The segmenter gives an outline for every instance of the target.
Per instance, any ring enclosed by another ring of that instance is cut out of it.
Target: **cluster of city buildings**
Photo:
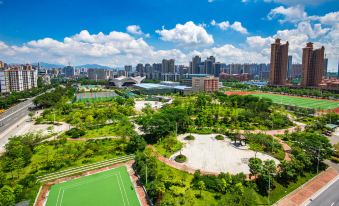
[[[32,67],[33,66],[28,64],[24,65],[7,66],[4,62],[0,61],[0,93],[18,92],[21,91],[28,90],[37,87],[37,83],[38,75],[37,70]]]
[[[143,85],[141,81],[146,80],[150,80],[158,82],[163,82],[162,86],[174,89],[185,90],[185,92],[206,91],[216,91],[220,86],[219,81],[228,80],[235,80],[243,82],[254,80],[261,82],[267,82],[272,86],[310,87],[313,88],[318,87],[326,89],[339,89],[339,83],[338,78],[328,78],[327,66],[328,61],[325,57],[325,47],[314,49],[312,43],[307,43],[306,47],[302,49],[302,64],[296,63],[292,63],[292,56],[288,56],[288,51],[289,43],[282,44],[280,39],[276,39],[271,46],[271,60],[269,64],[248,63],[240,64],[227,64],[216,61],[214,56],[207,57],[204,61],[200,56],[194,56],[188,66],[175,64],[175,59],[163,59],[161,63],[145,64],[138,63],[134,68],[132,65],[125,65],[123,69],[85,68],[79,68],[71,66],[66,66],[62,68],[44,69],[39,66],[35,67],[29,64],[23,65],[7,65],[0,61],[0,89],[1,93],[26,90],[37,86],[37,77],[40,76],[46,83],[50,82],[50,78],[54,78],[59,77],[72,79],[83,77],[96,81],[109,81],[111,86],[119,87],[133,85],[145,89],[152,88],[156,85]],[[169,84],[169,82],[180,82],[180,87],[176,84]]]
[[[271,46],[271,60],[270,65],[269,84],[273,86],[295,86],[305,88],[314,88],[335,89],[339,89],[339,81],[335,78],[327,78],[327,71],[328,59],[325,58],[325,48],[323,47],[316,49],[313,47],[313,43],[309,42],[302,50],[302,64],[298,65],[297,71],[292,69],[292,56],[288,56],[288,51],[289,43],[282,44],[280,39],[276,39],[274,43]],[[296,75],[295,73],[296,71],[299,77],[300,72],[300,84],[294,85],[292,81],[292,76]]]

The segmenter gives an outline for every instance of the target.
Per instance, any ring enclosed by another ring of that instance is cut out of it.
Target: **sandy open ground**
[[[247,146],[242,146],[238,148],[232,144],[230,139],[226,138],[223,140],[216,140],[215,138],[216,134],[201,135],[199,134],[192,134],[195,138],[195,140],[188,141],[184,139],[188,134],[178,136],[179,140],[185,143],[181,153],[188,158],[187,162],[183,163],[185,165],[196,170],[198,169],[202,171],[216,173],[224,172],[228,172],[232,174],[236,174],[242,172],[245,174],[249,174],[248,159],[255,156],[255,152],[250,150],[249,150]],[[278,164],[280,164],[278,160],[268,155],[258,152],[257,157],[263,160],[269,159],[273,160]],[[174,159],[180,152],[178,152],[171,156],[171,159]]]
[[[135,110],[140,111],[145,107],[146,107],[147,104],[152,105],[150,106],[154,109],[158,109],[162,107],[163,105],[163,103],[158,101],[135,101]]]

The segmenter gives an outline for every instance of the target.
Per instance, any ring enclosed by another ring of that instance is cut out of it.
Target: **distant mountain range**
[[[89,68],[104,69],[113,69],[110,67],[97,64],[87,64],[83,65],[75,66],[77,68]]]
[[[53,64],[42,62],[38,62],[40,63],[40,67],[48,69],[57,68],[61,68],[65,67],[65,65],[57,64]],[[36,66],[38,65],[38,63],[34,63],[31,65]]]
[[[77,68],[87,68],[104,69],[111,69],[111,67],[101,65],[97,64],[87,64],[83,65],[74,66]],[[53,64],[42,62],[40,62],[40,66],[43,68],[49,69],[56,68],[61,68],[65,67],[65,65],[59,64]],[[39,63],[34,63],[31,65],[37,66],[38,64]]]

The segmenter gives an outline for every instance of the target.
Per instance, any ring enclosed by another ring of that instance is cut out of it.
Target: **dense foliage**
[[[54,106],[58,103],[60,104],[64,104],[67,100],[73,97],[75,90],[75,89],[71,87],[66,87],[61,86],[57,87],[51,91],[43,94],[37,97],[33,100],[33,102],[36,106],[44,108],[48,108]]]
[[[61,97],[51,108],[44,110],[42,116],[36,120],[40,123],[45,121],[50,122],[55,120],[58,121],[63,121],[68,123],[85,132],[80,135],[86,138],[95,137],[113,136],[130,137],[134,135],[133,124],[129,121],[128,117],[134,114],[134,99],[119,97],[104,101],[99,101],[90,103],[78,102],[73,103],[69,101],[73,97],[67,97],[69,98]],[[72,137],[73,136],[67,133],[68,137]]]
[[[143,153],[137,153],[135,168],[141,177],[141,181],[145,186],[152,201],[158,205],[179,205],[235,205],[244,206],[257,205],[255,200],[257,196],[250,182],[246,182],[244,174],[234,175],[226,174],[222,173],[217,176],[202,176],[198,170],[194,175],[192,175],[169,167],[158,161],[148,150]],[[147,185],[146,182],[146,170],[147,172]]]
[[[316,132],[309,132],[305,131],[301,132],[287,133],[283,135],[284,140],[290,144],[292,149],[291,154],[291,161],[282,160],[278,167],[279,171],[275,169],[275,165],[273,161],[266,161],[262,162],[259,158],[250,158],[249,164],[251,175],[257,177],[256,182],[258,187],[258,191],[262,194],[268,194],[268,181],[270,181],[271,189],[274,189],[276,184],[280,184],[286,187],[290,184],[292,184],[300,179],[306,174],[313,174],[326,168],[322,161],[330,157],[333,151],[328,139],[324,136]]]
[[[284,152],[282,147],[280,143],[271,136],[270,135],[262,134],[246,134],[247,142],[252,150],[257,152],[261,151],[262,152],[267,153],[281,160],[284,159]]]
[[[273,108],[272,101],[267,99],[262,99],[252,96],[242,96],[234,95],[228,96],[220,93],[214,94],[200,94],[195,97],[179,97],[175,99],[171,105],[167,105],[159,110],[151,112],[146,112],[138,118],[137,122],[141,125],[141,129],[145,134],[146,142],[155,143],[158,139],[175,133],[196,132],[200,133],[205,132],[209,133],[214,132],[224,133],[230,129],[268,129],[272,128],[276,129],[286,127],[292,124],[284,113],[279,110]]]
[[[125,155],[127,143],[124,139],[114,139],[92,140],[81,142],[70,142],[63,139],[40,143],[43,138],[39,135],[29,134],[12,138],[5,146],[6,150],[5,154],[0,157],[0,205],[9,206],[22,200],[30,200],[32,204],[40,186],[36,179],[37,176],[74,166],[79,166],[83,164],[100,161],[106,159],[118,156]]]
[[[65,132],[67,133],[64,133],[72,138],[78,138],[84,135],[85,135],[85,131],[82,130],[78,128],[72,128],[69,130]]]

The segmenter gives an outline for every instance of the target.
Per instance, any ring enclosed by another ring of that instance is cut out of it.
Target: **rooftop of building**
[[[192,87],[188,87],[183,85],[166,85],[159,83],[161,84],[153,83],[139,83],[141,84],[136,84],[133,86],[148,90],[153,89],[172,89],[183,90],[191,88]]]

